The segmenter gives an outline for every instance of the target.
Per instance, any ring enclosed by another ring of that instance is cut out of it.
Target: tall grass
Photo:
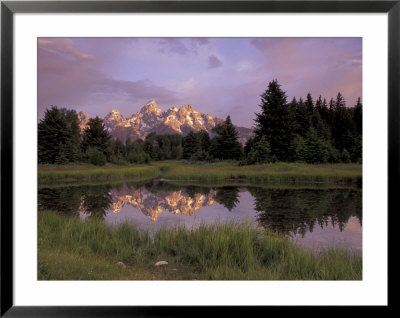
[[[38,170],[38,180],[40,184],[56,182],[71,182],[94,181],[106,181],[126,179],[135,180],[140,180],[154,178],[159,175],[159,168],[151,165],[135,165],[121,166],[110,164],[100,167],[88,164],[71,164],[69,165],[39,165]]]
[[[87,164],[61,165],[38,165],[38,179],[40,184],[59,182],[105,181],[129,179],[143,180],[158,177],[183,181],[222,182],[243,181],[253,183],[311,183],[361,183],[362,175],[362,166],[358,164],[324,164],[314,165],[298,163],[275,163],[245,166],[238,166],[237,162],[193,163],[183,161],[170,161],[156,162],[146,165],[133,165],[121,166],[110,164],[100,167]]]
[[[332,249],[315,252],[302,249],[284,237],[254,228],[248,224],[227,224],[203,225],[191,230],[181,227],[169,229],[164,228],[153,233],[140,230],[128,224],[110,227],[99,220],[90,220],[82,221],[78,219],[64,216],[47,211],[39,214],[38,223],[38,279],[44,280],[63,279],[160,279],[247,280],[362,280],[362,255],[339,249]],[[168,267],[158,268],[153,264],[160,260],[169,261]],[[122,261],[127,268],[116,265]]]
[[[162,176],[167,179],[182,180],[215,181],[228,180],[238,180],[249,181],[255,183],[285,183],[308,182],[321,183],[326,182],[361,183],[362,173],[362,166],[358,164],[318,164],[314,165],[299,163],[282,163],[284,162],[245,166],[239,166],[232,162],[209,163],[203,164],[193,164],[181,162],[154,163],[163,171]]]

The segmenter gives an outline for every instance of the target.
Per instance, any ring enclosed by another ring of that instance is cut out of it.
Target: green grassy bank
[[[101,167],[85,164],[59,166],[55,165],[38,165],[38,177],[39,183],[64,182],[101,181],[134,179],[138,180],[159,177],[173,180],[210,182],[237,181],[244,181],[254,183],[308,182],[319,183],[360,183],[362,176],[362,164],[320,164],[316,165],[297,163],[275,163],[259,165],[239,166],[233,162],[203,163],[192,163],[184,161],[165,161],[161,162],[154,162],[148,165],[135,165],[119,166],[110,164]]]
[[[246,224],[237,224],[202,226],[191,231],[180,228],[160,230],[153,235],[126,224],[116,227],[109,227],[103,222],[99,220],[82,221],[76,218],[67,217],[50,212],[39,213],[38,222],[38,280],[161,280],[165,279],[178,280],[307,280],[362,280],[362,260],[361,255],[338,249],[330,249],[315,253],[302,249],[283,237],[253,228]],[[153,266],[159,260],[167,261],[169,265],[162,267]],[[126,266],[117,265],[122,261]]]
[[[104,166],[96,166],[89,164],[70,164],[68,165],[38,165],[38,181],[41,184],[58,182],[59,183],[92,181],[93,182],[104,181],[127,180],[140,180],[158,177],[160,173],[159,167],[152,165],[118,165],[108,164]]]
[[[182,180],[213,181],[226,181],[235,180],[248,181],[257,183],[292,182],[356,182],[362,179],[362,166],[358,164],[320,164],[316,165],[299,163],[274,163],[258,165],[240,166],[231,162],[226,162],[199,164],[190,164],[174,161],[176,162],[156,162],[153,164],[159,166],[165,179]]]

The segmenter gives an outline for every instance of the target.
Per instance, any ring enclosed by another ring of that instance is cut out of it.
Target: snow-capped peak
[[[121,121],[123,118],[118,110],[114,109],[112,110],[111,110],[105,118],[105,120],[112,121]]]
[[[188,105],[184,105],[180,107],[179,111],[182,112],[193,112],[193,108],[191,104],[186,104]]]
[[[140,113],[153,113],[157,115],[157,116],[161,115],[162,111],[157,106],[157,104],[155,100],[151,100],[145,105],[141,108]]]
[[[224,121],[209,114],[203,114],[193,108],[191,104],[187,104],[180,107],[173,106],[164,112],[159,109],[155,100],[151,100],[142,107],[139,112],[134,113],[131,117],[124,119],[118,110],[114,109],[110,111],[104,119],[104,124],[111,135],[125,141],[128,137],[134,140],[138,138],[144,139],[149,133],[154,132],[158,134],[173,134],[177,133],[185,135],[191,131],[195,131],[204,130],[208,131],[211,136],[214,135],[213,128]],[[239,137],[242,144],[253,134],[250,129],[242,127],[237,127],[239,131]],[[86,113],[80,112],[78,114],[81,130],[85,127],[88,119]]]

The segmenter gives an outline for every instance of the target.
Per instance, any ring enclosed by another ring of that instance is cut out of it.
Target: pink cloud
[[[63,54],[71,55],[79,59],[86,60],[95,60],[95,57],[93,55],[85,53],[77,49],[74,45],[72,39],[66,38],[62,38],[52,39],[50,40],[45,38],[42,38],[38,39],[38,46],[47,49]]]

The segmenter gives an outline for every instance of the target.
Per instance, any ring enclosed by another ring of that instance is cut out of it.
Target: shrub
[[[203,150],[197,150],[190,158],[191,161],[210,161],[211,159],[209,153]]]
[[[119,165],[127,165],[128,163],[125,159],[118,156],[113,155],[110,157],[110,161],[112,164]]]
[[[107,160],[106,161],[106,156],[102,152],[95,148],[92,147],[88,149],[87,154],[89,163],[94,164],[92,165],[102,166],[106,164]]]
[[[150,162],[150,156],[146,153],[143,151],[130,151],[127,156],[127,160],[131,163],[141,164]]]
[[[341,155],[341,159],[343,163],[350,163],[351,161],[350,155],[348,151],[345,149],[344,148]]]

